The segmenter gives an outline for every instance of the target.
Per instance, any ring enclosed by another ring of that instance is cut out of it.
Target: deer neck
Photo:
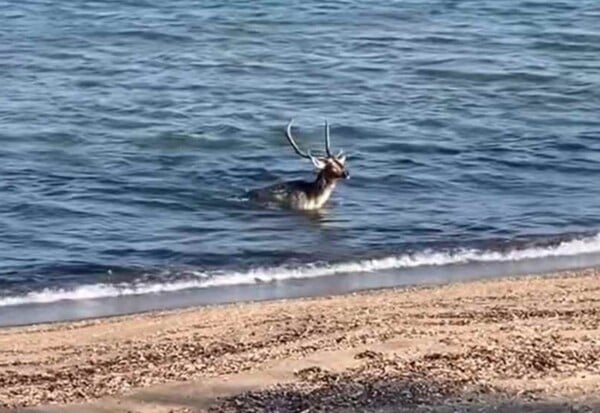
[[[327,176],[322,170],[318,175],[316,179],[313,184],[313,190],[310,195],[312,208],[319,208],[325,204],[330,197],[332,192],[336,185],[337,180]]]

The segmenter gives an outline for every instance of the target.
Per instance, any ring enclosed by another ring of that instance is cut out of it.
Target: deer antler
[[[309,152],[305,152],[301,151],[297,144],[296,144],[291,132],[291,128],[293,123],[293,118],[292,118],[289,123],[286,130],[286,137],[296,153],[300,156],[304,158],[311,159],[312,161],[312,156]]]
[[[325,146],[326,152],[328,157],[332,158],[334,156],[331,154],[330,143],[330,132],[329,125],[327,120],[325,120]]]

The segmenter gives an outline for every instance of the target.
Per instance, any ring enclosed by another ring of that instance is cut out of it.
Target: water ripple
[[[368,3],[353,1],[287,3],[274,1],[202,2],[177,1],[166,4],[146,1],[74,2],[15,2],[4,4],[0,32],[1,149],[0,216],[0,288],[25,293],[42,288],[69,288],[81,284],[132,282],[162,273],[175,277],[201,268],[209,272],[252,273],[248,268],[288,266],[392,256],[437,249],[486,248],[493,241],[515,246],[520,239],[538,240],[597,231],[600,225],[598,173],[600,158],[600,100],[598,3],[591,0],[575,2],[499,1]],[[348,152],[352,180],[340,184],[327,210],[309,216],[251,206],[242,196],[249,189],[285,179],[313,179],[312,165],[291,153],[282,132],[290,117],[295,117],[300,145],[323,150],[322,124],[326,117],[331,122],[333,145]]]

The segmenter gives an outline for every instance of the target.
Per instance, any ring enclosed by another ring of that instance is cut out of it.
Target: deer
[[[252,201],[263,204],[275,204],[295,210],[301,210],[308,211],[321,209],[328,201],[339,180],[349,179],[350,175],[345,165],[346,157],[341,150],[336,156],[332,154],[330,146],[330,130],[328,120],[325,121],[325,148],[326,156],[314,156],[310,151],[302,151],[297,144],[292,134],[292,125],[295,119],[291,118],[288,124],[285,133],[286,138],[296,154],[302,158],[310,160],[315,168],[317,173],[316,179],[312,181],[296,180],[283,182],[250,191],[249,196]]]

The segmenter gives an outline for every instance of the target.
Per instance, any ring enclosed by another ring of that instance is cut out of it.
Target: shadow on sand
[[[259,385],[259,376],[251,375],[243,382],[232,380],[209,388],[207,392],[191,394],[183,396],[170,392],[134,396],[136,400],[143,403],[167,406],[179,406],[170,411],[174,413],[192,412],[235,413],[251,412],[304,413],[315,412],[364,413],[422,412],[445,413],[531,413],[600,412],[600,400],[584,402],[559,399],[531,391],[519,393],[486,383],[481,377],[475,378],[457,369],[439,370],[429,363],[406,362],[396,358],[386,358],[380,353],[367,350],[355,356],[360,362],[359,367],[333,372],[314,365],[294,372],[294,380],[269,386]]]

